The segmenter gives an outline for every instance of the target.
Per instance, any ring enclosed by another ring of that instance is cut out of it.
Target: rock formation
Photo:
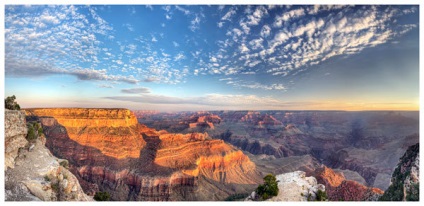
[[[419,142],[417,144],[410,146],[403,156],[399,159],[399,163],[394,171],[391,179],[391,183],[388,189],[384,193],[380,200],[387,201],[419,201]]]
[[[296,171],[294,172],[281,174],[276,176],[278,183],[279,192],[278,195],[271,198],[266,201],[313,201],[317,199],[318,189],[325,193],[325,186],[317,183],[316,177],[306,177],[306,173],[302,171]],[[245,199],[247,200],[254,200],[256,195],[254,191],[250,196]]]
[[[24,112],[6,110],[5,115],[5,136],[6,144],[5,146],[6,166],[11,168],[5,172],[5,201],[32,201],[36,200],[51,201],[89,201],[93,199],[86,195],[83,191],[76,177],[69,171],[61,165],[65,165],[66,160],[60,160],[53,156],[40,139],[32,140],[31,146],[27,145],[28,141],[25,138],[27,132]]]
[[[220,200],[234,193],[250,191],[261,180],[255,166],[246,155],[221,140],[213,140],[205,133],[173,134],[163,130],[159,131],[138,124],[136,118],[129,110],[121,109],[27,109],[27,114],[37,117],[43,125],[44,130],[47,137],[47,145],[55,155],[69,160],[73,173],[77,175],[86,193],[92,194],[97,191],[106,191],[110,193],[113,200],[147,200],[152,201],[175,200]]]
[[[315,176],[318,182],[319,183],[325,185],[329,200],[332,201],[373,201],[378,200],[379,196],[383,195],[383,191],[377,188],[368,187],[354,181],[350,180],[346,180],[343,174],[335,171],[325,166],[316,169],[311,175]]]
[[[375,187],[385,190],[389,187],[389,180],[399,159],[410,145],[416,144],[419,140],[419,115],[418,111],[404,112],[388,112],[384,111],[354,112],[329,111],[211,111],[207,115],[218,115],[221,120],[221,124],[214,124],[214,129],[206,130],[211,137],[220,139],[254,155],[272,155],[277,158],[285,158],[295,156],[311,155],[322,164],[326,165],[332,168],[351,171],[345,174],[347,179],[355,178],[348,175],[359,174],[366,181],[366,185]],[[150,127],[180,133],[204,132],[197,127],[190,129],[178,123],[186,122],[195,114],[191,112],[180,112],[176,113],[162,113],[139,119],[140,122],[145,123]],[[203,111],[202,115],[207,114]]]
[[[26,121],[25,120],[25,115],[23,112],[15,110],[7,110],[6,108],[5,113],[5,123],[4,121],[5,129],[5,171],[9,168],[14,168],[15,163],[15,159],[18,155],[19,149],[24,147],[28,142],[25,138],[27,133]]]

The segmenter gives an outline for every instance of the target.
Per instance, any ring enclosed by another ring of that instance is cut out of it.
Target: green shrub
[[[328,200],[327,193],[325,191],[319,190],[318,189],[316,200],[319,201],[326,201]]]
[[[11,110],[20,110],[20,105],[15,101],[16,99],[15,95],[13,95],[11,96],[6,98],[5,101],[5,108]]]
[[[109,201],[110,199],[110,194],[107,192],[97,192],[94,197],[95,200],[98,201]]]
[[[37,139],[38,135],[38,133],[33,126],[33,124],[29,123],[27,124],[28,132],[26,138],[26,139],[30,141],[30,140],[34,140]]]
[[[260,199],[261,200],[265,200],[277,195],[278,195],[279,190],[278,185],[278,183],[275,176],[271,174],[267,174],[263,179],[264,179],[264,184],[259,185],[257,189],[254,191],[259,195]]]

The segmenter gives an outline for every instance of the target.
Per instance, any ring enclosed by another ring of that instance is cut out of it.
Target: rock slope
[[[20,111],[10,111],[6,110],[5,115],[5,126],[6,146],[5,144],[6,157],[9,156],[10,160],[14,159],[14,161],[7,161],[6,164],[13,164],[5,173],[5,201],[35,201],[39,200],[46,201],[89,201],[93,199],[86,195],[83,191],[76,177],[65,168],[61,166],[61,162],[68,162],[65,160],[60,160],[53,156],[40,139],[31,142],[31,145],[26,145],[27,141],[25,138],[27,132],[26,127],[25,114]],[[13,156],[7,154],[11,146],[13,151]],[[8,141],[17,143],[15,144],[8,144]],[[16,159],[12,157],[16,155]]]

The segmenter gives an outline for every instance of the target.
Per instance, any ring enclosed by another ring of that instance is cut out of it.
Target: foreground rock
[[[18,155],[19,149],[24,147],[28,142],[25,138],[27,133],[27,130],[25,118],[25,113],[20,111],[12,110],[7,110],[6,108],[5,113],[5,171],[9,168],[14,168],[15,163],[15,159]]]
[[[221,200],[232,194],[237,193],[251,191],[261,180],[254,163],[242,152],[220,140],[212,140],[207,133],[174,134],[163,130],[159,131],[138,124],[136,118],[133,113],[125,109],[28,109],[27,114],[40,121],[47,137],[47,145],[54,155],[70,160],[71,170],[79,179],[85,191],[89,194],[93,194],[98,191],[106,191],[110,193],[112,200],[162,201],[189,200]]]
[[[37,139],[29,145],[25,146],[26,140],[26,131],[25,116],[23,112],[17,111],[6,111],[5,116],[5,124],[7,125],[5,129],[6,143],[6,157],[9,147],[13,147],[13,150],[18,150],[17,155],[15,161],[10,161],[6,164],[13,164],[5,173],[5,201],[34,201],[38,200],[47,201],[88,201],[93,199],[84,193],[76,177],[70,172],[66,168],[62,167],[60,162],[66,162],[66,160],[60,160],[53,156],[48,149],[44,146],[43,142]],[[7,144],[7,140],[14,142],[22,142],[19,144]],[[10,136],[10,134],[20,134]],[[8,156],[12,160],[12,156]],[[62,165],[67,165],[63,163]]]
[[[318,189],[325,193],[325,186],[317,183],[316,177],[306,177],[306,173],[302,171],[297,171],[289,173],[281,174],[276,176],[278,183],[279,192],[278,195],[271,198],[266,201],[313,201],[317,199]],[[257,199],[254,191],[246,200],[253,200]]]
[[[329,200],[332,201],[376,201],[383,193],[383,191],[377,188],[368,187],[361,184],[357,182],[350,180],[346,180],[343,174],[334,171],[327,167],[323,166],[318,168],[311,174],[317,178],[318,182],[322,184],[326,187]]]
[[[410,146],[403,156],[401,157],[397,166],[392,176],[391,184],[384,194],[380,199],[384,201],[419,201],[419,142],[417,144]]]

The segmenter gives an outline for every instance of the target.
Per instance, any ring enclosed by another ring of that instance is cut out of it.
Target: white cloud
[[[285,12],[281,15],[275,17],[275,22],[274,20],[273,26],[279,28],[282,26],[283,22],[288,22],[295,19],[299,18],[305,15],[305,12],[303,8],[298,8],[300,9],[291,10],[287,12]]]
[[[250,51],[245,44],[242,44],[239,48],[241,53],[246,53]]]
[[[235,14],[236,14],[236,12],[234,8],[232,6],[228,11],[221,19],[221,20],[226,21],[230,21],[232,16]]]
[[[178,53],[174,58],[174,61],[179,61],[186,58],[184,54],[182,52]]]
[[[271,31],[271,29],[268,25],[264,25],[261,30],[260,35],[265,38],[269,36]]]

